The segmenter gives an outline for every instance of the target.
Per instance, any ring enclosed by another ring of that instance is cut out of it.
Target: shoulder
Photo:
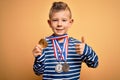
[[[69,37],[69,42],[78,43],[79,43],[81,42],[77,39],[72,37]]]

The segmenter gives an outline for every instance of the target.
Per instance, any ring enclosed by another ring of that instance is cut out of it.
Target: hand
[[[38,57],[37,56],[42,54],[43,47],[42,49],[41,45],[37,44],[32,51],[34,57]]]
[[[82,54],[84,50],[85,45],[85,41],[84,37],[81,37],[81,43],[78,43],[75,45],[76,51],[78,54]]]

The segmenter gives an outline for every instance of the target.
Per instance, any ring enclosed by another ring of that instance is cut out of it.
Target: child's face
[[[50,20],[48,20],[48,23],[51,28],[53,31],[55,35],[62,35],[67,33],[68,29],[71,25],[73,23],[73,19],[70,18],[70,14],[68,10],[64,10],[66,11],[61,11],[55,12],[53,13]]]

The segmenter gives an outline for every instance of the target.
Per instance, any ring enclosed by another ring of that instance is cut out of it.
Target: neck
[[[64,38],[62,38],[58,40],[61,44],[64,40]]]
[[[64,38],[59,38],[58,41],[60,43],[62,43],[64,40]],[[57,37],[63,36],[68,34],[58,35],[53,34],[55,36],[59,36]]]
[[[57,35],[54,34],[49,37],[47,38],[51,40],[55,40],[55,39],[59,41],[59,42],[63,42],[65,40],[63,39],[69,36],[66,34],[57,36]]]

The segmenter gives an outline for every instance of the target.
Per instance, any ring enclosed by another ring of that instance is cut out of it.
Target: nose
[[[58,21],[58,27],[61,27],[62,25],[62,21]]]

